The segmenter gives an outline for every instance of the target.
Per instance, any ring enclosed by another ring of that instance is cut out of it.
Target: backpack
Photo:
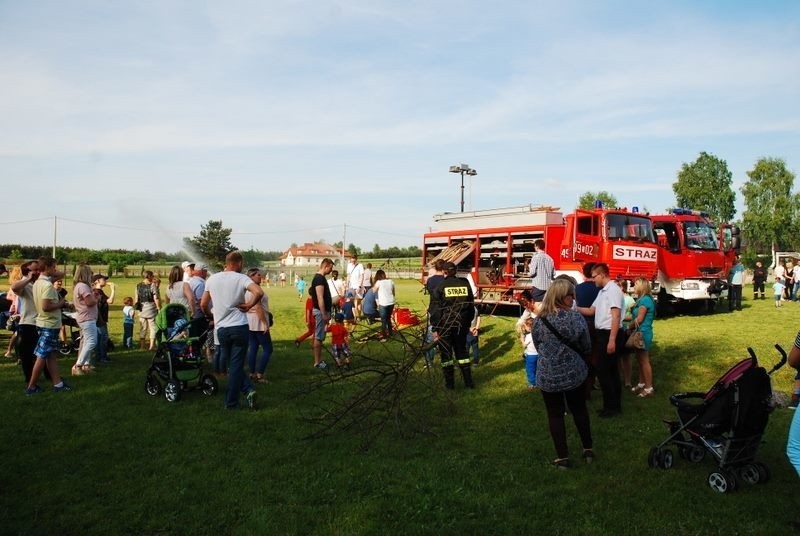
[[[153,295],[152,290],[150,285],[143,283],[139,283],[136,288],[137,292],[136,310],[141,310],[141,304],[151,302],[153,301]]]

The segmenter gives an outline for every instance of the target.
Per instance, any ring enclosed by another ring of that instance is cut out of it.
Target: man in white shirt
[[[352,292],[354,299],[354,312],[358,318],[360,315],[360,305],[363,298],[364,292],[362,289],[365,270],[363,265],[359,263],[356,255],[353,255],[347,268],[347,274],[346,291]]]
[[[591,307],[578,307],[578,311],[585,316],[594,316],[595,331],[597,339],[598,355],[596,366],[596,371],[603,397],[603,406],[598,415],[603,418],[615,417],[621,414],[621,398],[622,386],[618,365],[617,338],[621,324],[621,307],[625,300],[621,288],[610,278],[608,265],[604,263],[598,263],[592,269],[591,274],[596,286],[601,288]]]
[[[239,407],[239,393],[244,391],[247,404],[253,410],[255,406],[255,389],[244,371],[244,361],[249,341],[249,327],[246,311],[259,304],[263,295],[263,289],[249,277],[241,273],[243,266],[243,259],[240,252],[234,251],[226,255],[226,263],[224,271],[211,275],[205,283],[205,287],[199,307],[207,317],[212,315],[211,304],[213,300],[213,318],[219,344],[221,362],[228,364],[229,370],[225,404],[227,409],[235,409]],[[252,294],[249,302],[244,301],[247,290]]]
[[[794,285],[792,296],[792,301],[798,301],[798,294],[800,294],[800,261],[794,265],[793,269],[793,273]]]

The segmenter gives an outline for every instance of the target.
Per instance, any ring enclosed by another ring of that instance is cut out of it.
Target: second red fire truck
[[[668,214],[650,216],[659,248],[658,257],[658,302],[661,307],[668,305],[697,305],[711,311],[715,308],[717,301],[727,296],[727,277],[740,249],[739,228],[728,224],[718,226],[711,221],[707,213],[689,209],[675,208]]]

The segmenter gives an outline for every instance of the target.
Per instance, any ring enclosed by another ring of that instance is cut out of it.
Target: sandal
[[[256,374],[254,380],[255,382],[260,384],[264,384],[268,383],[268,382],[264,376],[260,374]]]
[[[635,386],[631,388],[631,392],[635,394],[639,394],[645,387],[645,383],[640,383]]]
[[[594,462],[595,458],[595,457],[594,453],[592,449],[584,449],[582,455],[583,458],[587,464],[590,464]]]
[[[654,394],[654,389],[655,388],[652,387],[648,388],[643,388],[639,394],[637,395],[641,398],[645,398],[652,397]]]
[[[556,458],[551,464],[558,469],[562,470],[566,470],[572,467],[571,459],[567,458]]]

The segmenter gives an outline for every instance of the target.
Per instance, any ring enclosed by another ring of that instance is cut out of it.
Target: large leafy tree
[[[800,215],[800,195],[792,193],[795,175],[788,170],[784,161],[778,158],[765,157],[758,160],[751,171],[746,172],[749,178],[741,188],[744,199],[745,209],[742,219],[742,232],[747,241],[749,250],[759,252],[787,250],[794,249],[798,244],[798,227],[797,222]]]
[[[735,213],[734,203],[735,194],[732,188],[732,175],[727,166],[726,162],[711,154],[702,151],[697,159],[691,164],[683,163],[673,187],[678,207],[702,210],[708,213],[715,222],[728,222],[732,220]]]
[[[236,249],[230,241],[231,229],[223,227],[223,222],[220,220],[210,220],[208,224],[201,226],[200,234],[192,238],[184,238],[185,243],[202,257],[203,260],[218,268],[223,267],[225,257],[228,253]]]
[[[578,208],[585,209],[590,209],[594,208],[595,201],[597,200],[601,201],[605,207],[617,207],[618,205],[616,197],[606,191],[593,192],[587,191],[579,197]]]

